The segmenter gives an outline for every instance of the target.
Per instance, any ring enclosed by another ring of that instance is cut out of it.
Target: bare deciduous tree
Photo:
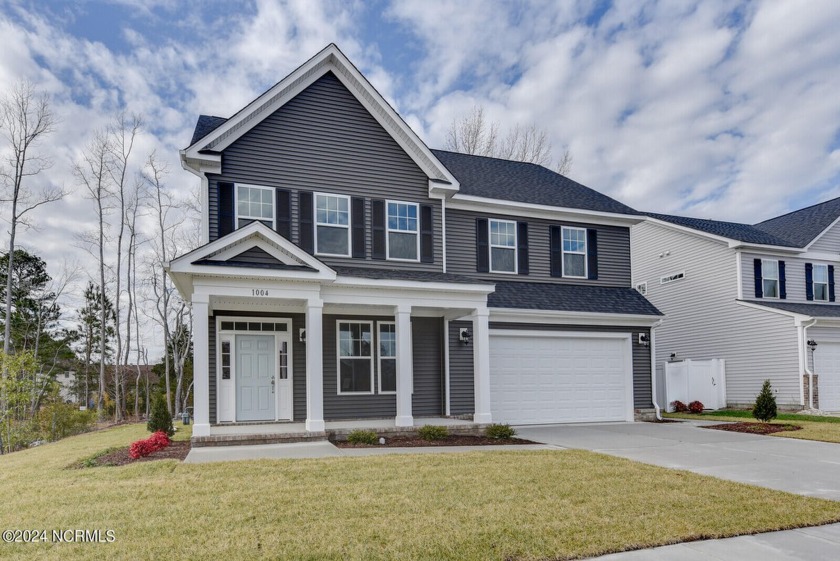
[[[446,149],[458,152],[528,162],[552,168],[552,146],[546,132],[533,124],[526,127],[517,124],[503,136],[500,133],[500,125],[496,122],[488,122],[485,118],[483,106],[475,106],[470,114],[453,121],[447,134]],[[566,174],[571,170],[572,157],[566,148],[556,168],[557,173]]]

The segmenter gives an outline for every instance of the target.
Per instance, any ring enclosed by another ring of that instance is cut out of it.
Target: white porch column
[[[316,432],[321,432],[325,430],[323,407],[323,326],[322,318],[323,301],[319,299],[309,299],[307,303],[305,312],[306,334],[306,394],[307,416],[305,426],[307,431]]]
[[[472,343],[473,345],[475,402],[474,423],[491,423],[490,390],[489,327],[489,311],[485,308],[475,309],[472,315],[473,331]]]
[[[395,311],[396,337],[396,378],[397,396],[395,426],[402,427],[413,426],[412,402],[413,382],[413,353],[411,341],[411,306],[396,306]]]
[[[209,334],[209,296],[202,294],[192,294],[192,321],[194,353],[194,386],[193,390],[194,402],[194,423],[192,432],[193,436],[209,436],[210,432],[209,375],[209,366],[210,362],[208,338]]]

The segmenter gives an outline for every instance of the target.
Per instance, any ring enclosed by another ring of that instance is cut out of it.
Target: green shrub
[[[444,426],[426,425],[419,428],[418,435],[423,439],[429,441],[443,440],[449,436],[449,430]]]
[[[164,432],[167,436],[171,437],[175,433],[173,424],[172,417],[168,411],[165,399],[161,393],[155,396],[147,426],[148,431],[152,433],[160,431]]]
[[[371,430],[365,430],[357,429],[350,432],[347,437],[347,441],[352,444],[362,444],[373,445],[378,443],[378,438],[376,433]]]
[[[96,411],[90,410],[80,411],[76,405],[64,403],[51,403],[42,407],[38,413],[38,420],[40,431],[44,438],[50,441],[55,441],[70,436],[90,431],[95,427],[96,417]]]
[[[492,424],[485,428],[485,435],[490,438],[507,440],[512,438],[515,436],[516,432],[509,424]]]
[[[752,413],[757,420],[767,423],[777,417],[777,406],[775,398],[771,389],[771,385],[769,380],[765,380],[761,390],[756,399]]]

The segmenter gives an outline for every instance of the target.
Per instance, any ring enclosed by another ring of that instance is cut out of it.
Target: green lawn
[[[825,416],[788,413],[779,413],[774,423],[793,424],[801,426],[803,430],[777,432],[770,435],[771,436],[819,441],[835,443],[840,443],[840,417]],[[666,413],[663,417],[670,418],[688,419],[697,420],[751,422],[758,422],[752,416],[751,410],[719,410],[705,412],[699,415],[687,413]]]
[[[661,468],[583,451],[523,451],[389,456],[186,465],[170,460],[119,467],[65,469],[71,464],[111,446],[124,445],[146,434],[142,426],[133,425],[71,438],[0,458],[0,526],[4,529],[113,529],[117,541],[109,544],[0,544],[0,559],[312,559],[398,559],[445,560],[563,559],[708,537],[717,537],[840,521],[840,503],[803,497]]]

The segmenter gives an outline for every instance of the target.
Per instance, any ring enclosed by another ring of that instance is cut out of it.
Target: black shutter
[[[755,298],[762,298],[763,296],[762,264],[761,259],[754,259],[754,278]]]
[[[489,272],[489,242],[488,219],[477,218],[476,221],[476,272]]]
[[[835,301],[835,295],[834,272],[834,265],[828,265],[828,285],[829,299],[830,303]]]
[[[366,257],[365,239],[365,202],[364,198],[358,197],[352,197],[351,204],[352,209],[351,216],[352,242],[352,257],[363,259]]]
[[[385,200],[371,200],[372,210],[372,258],[380,260],[386,259],[386,227],[385,204]]]
[[[598,280],[598,261],[597,238],[597,230],[593,229],[587,229],[587,257],[588,279],[593,280]]]
[[[313,199],[313,193],[304,191],[298,192],[299,202],[299,246],[305,251],[309,253],[314,253],[314,222]]]
[[[276,206],[275,210],[276,222],[276,230],[280,235],[289,240],[291,239],[291,209],[290,198],[291,194],[288,190],[280,189],[276,189]]]
[[[550,275],[553,277],[562,277],[562,228],[559,226],[550,226]]]
[[[814,300],[813,281],[813,265],[810,263],[805,263],[806,299],[810,301]]]
[[[528,230],[528,222],[517,222],[517,264],[518,274],[523,275],[529,275],[529,253]]]
[[[420,205],[420,261],[423,263],[434,263],[434,239],[433,216],[433,210],[431,205]]]
[[[780,299],[786,299],[786,284],[785,265],[785,261],[778,261],[779,285],[779,293]]]
[[[234,193],[234,183],[218,182],[218,237],[224,236],[232,232],[236,229],[235,222]]]

